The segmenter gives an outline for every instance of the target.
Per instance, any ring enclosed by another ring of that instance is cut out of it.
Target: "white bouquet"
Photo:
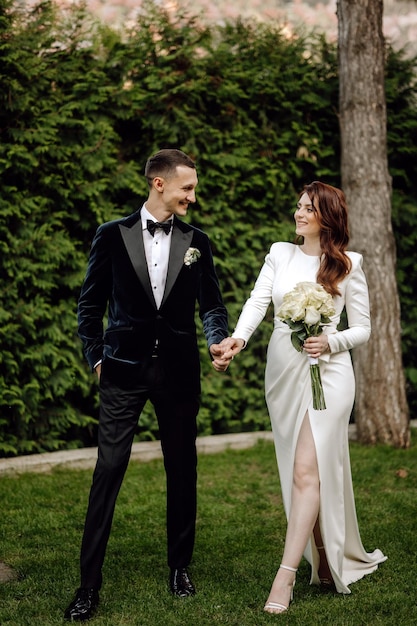
[[[321,285],[311,282],[299,282],[293,290],[284,295],[283,302],[277,312],[277,316],[292,329],[291,342],[295,349],[300,352],[303,350],[303,343],[308,337],[320,335],[323,331],[323,325],[330,323],[330,316],[335,315],[335,310],[332,297]],[[326,408],[319,367],[318,360],[309,356],[313,401],[313,409],[321,410]]]

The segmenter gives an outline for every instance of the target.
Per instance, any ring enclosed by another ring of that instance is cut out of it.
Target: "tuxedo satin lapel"
[[[172,236],[166,284],[163,299],[161,305],[162,306],[167,298],[176,280],[178,275],[182,268],[184,263],[184,256],[191,243],[193,235],[193,231],[191,230],[184,232],[174,223],[174,227],[172,232]]]
[[[140,218],[139,221],[130,228],[122,225],[119,226],[122,237],[128,254],[135,271],[147,294],[152,303],[155,304],[155,300],[152,291],[147,265],[143,240],[142,224]]]

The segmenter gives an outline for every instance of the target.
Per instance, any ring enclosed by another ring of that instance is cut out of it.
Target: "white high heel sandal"
[[[293,592],[295,584],[295,578],[291,589],[290,601],[288,606],[278,603],[270,601],[266,603],[264,607],[264,611],[273,614],[279,614],[287,611],[290,605],[293,600]],[[296,573],[298,568],[293,568],[282,564],[278,567]]]

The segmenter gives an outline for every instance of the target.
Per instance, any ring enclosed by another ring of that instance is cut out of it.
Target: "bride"
[[[304,187],[295,210],[296,244],[277,242],[272,245],[249,298],[243,308],[232,336],[222,341],[223,356],[213,363],[215,368],[240,352],[263,319],[271,300],[275,310],[274,325],[268,348],[265,376],[265,394],[273,432],[284,505],[288,522],[284,553],[264,608],[268,613],[281,613],[287,610],[291,602],[297,569],[303,555],[311,565],[311,583],[345,594],[350,593],[349,585],[375,570],[386,558],[379,549],[367,554],[362,544],[357,523],[348,447],[348,426],[355,395],[355,383],[350,350],[367,341],[370,335],[370,320],[368,291],[360,254],[346,250],[349,238],[346,201],[342,191],[324,183],[316,181]],[[301,353],[291,343],[291,329],[276,315],[285,295],[303,280],[319,283],[332,296],[335,313],[321,335],[305,339]],[[318,359],[326,406],[324,410],[314,410],[313,405],[308,356]],[[338,331],[341,314],[345,308],[349,327]]]

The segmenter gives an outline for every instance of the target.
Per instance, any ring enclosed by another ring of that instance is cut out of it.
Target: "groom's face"
[[[165,209],[170,213],[181,217],[187,215],[188,206],[196,201],[195,190],[198,183],[197,173],[195,169],[184,166],[177,166],[176,173],[173,177],[163,179],[163,188],[162,197]]]

